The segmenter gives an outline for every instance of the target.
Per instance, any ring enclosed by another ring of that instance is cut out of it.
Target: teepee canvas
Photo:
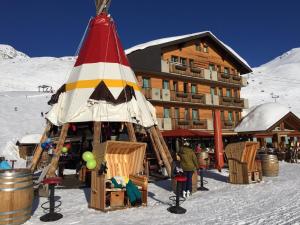
[[[151,113],[151,107],[141,92],[134,73],[130,67],[119,38],[117,34],[114,21],[106,12],[101,14],[92,19],[89,25],[87,35],[83,44],[74,67],[67,81],[51,99],[49,103],[53,105],[52,109],[48,114],[47,119],[53,124],[59,126],[66,123],[77,122],[97,121],[108,122],[128,122],[138,124],[144,127],[150,127],[156,124],[155,113]]]

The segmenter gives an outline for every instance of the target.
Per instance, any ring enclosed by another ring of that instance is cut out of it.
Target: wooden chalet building
[[[250,66],[238,55],[234,51],[219,40],[211,32],[203,32],[194,34],[170,38],[166,38],[153,41],[130,48],[126,52],[127,56],[141,86],[144,94],[149,101],[155,106],[160,129],[165,130],[170,130],[178,128],[193,129],[209,131],[213,131],[213,109],[220,109],[223,129],[223,134],[232,134],[235,126],[241,120],[241,113],[244,108],[248,108],[248,100],[240,98],[240,92],[241,88],[247,85],[247,80],[239,75],[251,72]]]

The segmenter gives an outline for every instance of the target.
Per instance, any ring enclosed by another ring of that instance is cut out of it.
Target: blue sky
[[[294,0],[249,0],[245,1],[237,0],[218,0],[212,1],[190,0],[153,0],[149,1],[143,0],[112,0],[110,12],[117,23],[118,31],[125,48],[144,42],[159,38],[210,30],[218,37],[233,48],[253,66],[260,65],[295,47],[300,47],[300,1]],[[94,0],[52,0],[48,1],[40,0],[1,0],[0,7],[0,43],[9,44],[31,56],[59,56],[74,55],[90,17],[95,15]]]

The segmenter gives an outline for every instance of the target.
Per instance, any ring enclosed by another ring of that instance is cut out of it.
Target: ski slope
[[[290,110],[300,116],[300,70],[300,48],[295,48],[290,51],[263,65],[259,67],[253,69],[254,72],[246,75],[249,84],[246,88],[242,88],[242,97],[250,99],[249,100],[250,107],[260,104],[270,102],[277,102],[288,107]]]

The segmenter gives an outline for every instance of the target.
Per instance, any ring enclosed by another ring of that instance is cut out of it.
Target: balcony
[[[219,99],[220,105],[223,106],[232,106],[230,107],[234,106],[235,107],[246,108],[246,104],[245,103],[246,99],[238,98],[229,97],[225,96],[220,96]]]
[[[175,62],[166,61],[162,60],[161,68],[162,72],[169,73],[177,74],[198,78],[214,81],[217,81],[232,84],[234,85],[245,86],[247,85],[247,80],[239,75],[235,75],[227,73],[221,73],[216,71],[212,71],[206,68],[204,68],[204,65],[199,62],[195,62],[192,66]]]
[[[172,125],[173,129],[179,128],[186,129],[207,129],[207,121],[206,119],[198,120],[180,119],[174,119],[173,117],[172,121]]]
[[[222,129],[234,129],[235,127],[235,122],[230,120],[222,120]]]
[[[169,62],[169,72],[172,73],[184,75],[194,77],[200,78],[204,78],[204,69],[196,66],[191,67],[189,66],[177,63],[175,63]]]

